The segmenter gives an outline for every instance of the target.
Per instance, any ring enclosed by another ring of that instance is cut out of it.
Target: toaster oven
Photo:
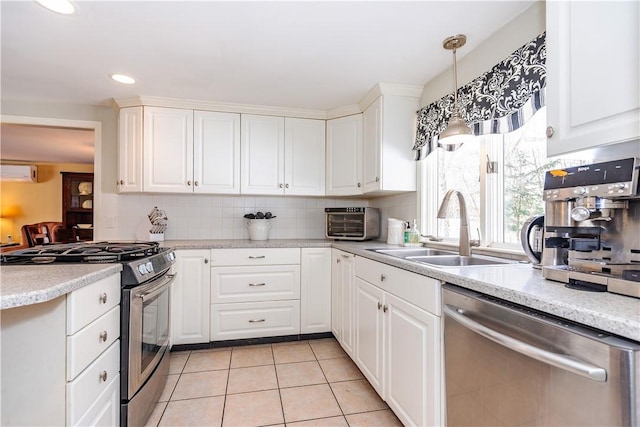
[[[379,237],[380,229],[380,215],[378,209],[369,207],[354,207],[336,208],[325,208],[326,224],[326,238],[338,240],[352,240],[361,241],[373,239]]]

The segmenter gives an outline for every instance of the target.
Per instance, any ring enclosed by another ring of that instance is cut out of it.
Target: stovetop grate
[[[45,245],[4,253],[0,259],[1,264],[44,264],[56,262],[83,263],[112,263],[130,261],[151,256],[159,252],[159,244],[155,242],[105,242],[86,242],[63,244]]]

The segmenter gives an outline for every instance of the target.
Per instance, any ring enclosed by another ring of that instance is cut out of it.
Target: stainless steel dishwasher
[[[447,426],[505,426],[528,425],[553,426],[640,426],[640,344],[539,312],[448,284],[443,287],[443,299],[446,407]]]

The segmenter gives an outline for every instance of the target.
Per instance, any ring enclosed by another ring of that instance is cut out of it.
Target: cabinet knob
[[[554,134],[554,128],[552,126],[548,126],[546,129],[546,134],[547,138],[551,138]]]
[[[378,310],[380,310],[382,306],[381,302],[378,302],[377,305]]]
[[[107,331],[102,331],[104,332],[100,333],[100,339],[102,342],[106,342],[108,337],[108,335]]]
[[[361,187],[361,183],[359,181],[357,184],[358,189],[359,188]]]
[[[123,185],[124,183],[123,179],[122,181],[121,179],[119,182],[120,185]]]
[[[283,184],[281,184],[283,183],[279,184],[279,188],[283,188]]]
[[[388,310],[388,305],[385,304],[383,307],[383,311],[385,314]]]
[[[338,258],[336,260],[337,265],[338,264],[339,264],[341,260]]]
[[[108,376],[106,371],[102,371],[99,375],[99,379],[104,382],[106,382]]]
[[[198,180],[197,182],[196,180],[194,183],[194,186],[198,186],[199,184]]]
[[[380,178],[378,177],[376,177],[375,181],[378,182],[380,181]]]
[[[99,296],[99,301],[104,304],[108,303],[107,302],[107,295],[108,294],[104,293]]]
[[[289,188],[289,184],[287,184],[289,183],[285,184],[285,188]]]
[[[205,264],[208,264],[209,262],[209,260],[205,258],[204,261]]]
[[[381,274],[380,279],[382,281],[384,281],[386,278],[387,277],[383,274]]]
[[[192,183],[189,179],[187,182],[187,186],[191,186],[192,184]]]

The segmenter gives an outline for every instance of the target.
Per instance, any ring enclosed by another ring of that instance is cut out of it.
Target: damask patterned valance
[[[519,128],[528,120],[545,104],[546,70],[546,55],[545,32],[515,51],[509,57],[466,85],[458,89],[458,100],[462,116],[473,130],[475,135],[507,133]],[[416,152],[416,160],[422,160],[437,147],[438,135],[445,129],[453,108],[454,94],[452,93],[418,111],[416,141],[413,148]]]

